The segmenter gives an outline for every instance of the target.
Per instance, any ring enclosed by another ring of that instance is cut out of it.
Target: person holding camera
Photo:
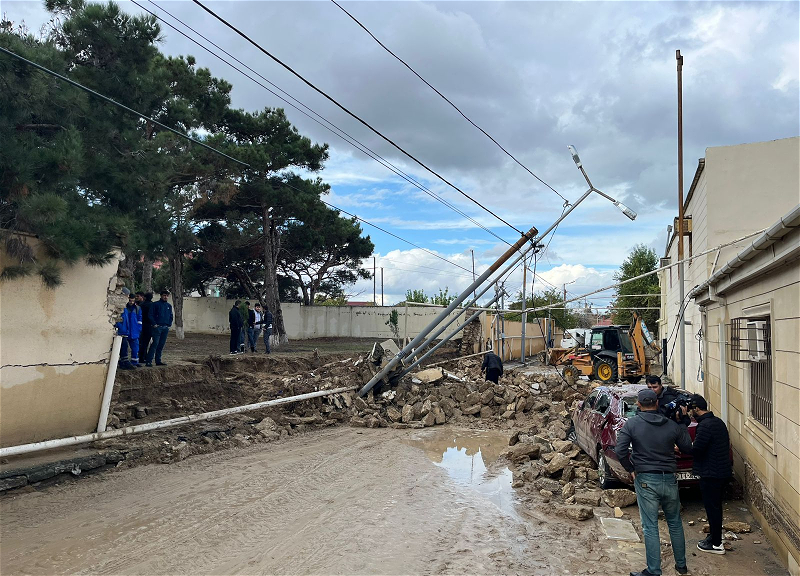
[[[660,377],[653,375],[647,375],[646,380],[647,386],[656,394],[658,403],[658,411],[667,418],[688,426],[691,422],[688,416],[680,409],[681,397],[686,395],[682,391],[669,387],[663,387]]]
[[[697,423],[692,450],[693,460],[693,473],[699,477],[700,489],[710,528],[709,536],[697,543],[697,548],[705,553],[725,554],[722,539],[723,510],[722,503],[724,490],[732,475],[729,435],[725,423],[708,410],[707,402],[703,396],[694,393],[687,411]]]
[[[640,572],[630,572],[631,576],[661,576],[661,546],[658,523],[659,508],[663,509],[670,536],[676,571],[680,574],[688,573],[685,550],[685,538],[680,513],[681,506],[676,473],[676,462],[674,450],[676,444],[683,454],[692,454],[692,443],[687,428],[666,417],[659,412],[656,393],[650,389],[643,389],[638,392],[637,403],[639,410],[636,416],[627,420],[618,434],[615,450],[621,465],[633,475],[636,494],[644,538],[647,567]]]

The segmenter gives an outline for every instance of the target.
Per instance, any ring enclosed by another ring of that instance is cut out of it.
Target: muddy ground
[[[642,543],[607,539],[599,519],[614,516],[614,509],[601,502],[587,506],[590,518],[579,522],[564,515],[569,503],[557,490],[543,492],[521,470],[542,472],[552,463],[554,451],[523,463],[510,461],[509,444],[514,432],[523,432],[516,446],[536,430],[555,446],[568,420],[567,405],[588,388],[588,382],[567,388],[545,367],[526,368],[504,376],[506,392],[482,384],[475,360],[447,366],[453,375],[432,385],[436,393],[417,381],[404,390],[346,405],[346,396],[270,409],[95,444],[92,448],[118,451],[123,457],[116,468],[73,478],[68,475],[9,491],[0,497],[0,573],[5,574],[575,574],[623,574],[645,567]],[[116,425],[123,426],[309,391],[357,384],[366,377],[353,365],[373,341],[303,342],[304,351],[285,348],[275,355],[208,356],[208,346],[227,349],[226,337],[203,337],[168,342],[167,366],[122,373],[115,409]],[[698,493],[684,490],[682,496],[690,573],[742,576],[786,574],[741,500],[728,501],[725,519],[749,522],[753,531],[739,536],[724,557],[697,552],[704,515]],[[567,459],[579,493],[592,493],[592,464],[580,453]],[[621,510],[641,537],[636,505]],[[664,574],[674,574],[669,544],[663,544]],[[480,410],[470,415],[472,401],[461,386],[482,398]],[[562,488],[565,472],[559,471],[543,479]],[[397,404],[410,414],[408,423],[390,410]]]

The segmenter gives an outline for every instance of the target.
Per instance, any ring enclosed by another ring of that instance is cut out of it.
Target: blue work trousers
[[[641,520],[646,552],[647,569],[651,574],[658,576],[662,574],[661,565],[661,549],[658,524],[658,518],[659,508],[663,508],[668,527],[676,567],[686,567],[685,537],[680,516],[680,500],[677,480],[674,473],[637,473],[634,483]]]

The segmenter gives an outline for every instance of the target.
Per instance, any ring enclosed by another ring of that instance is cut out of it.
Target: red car
[[[644,385],[627,384],[614,386],[602,386],[594,389],[587,399],[579,404],[572,415],[572,425],[567,438],[575,443],[597,462],[600,486],[604,489],[610,487],[618,481],[628,484],[634,484],[631,475],[623,468],[614,451],[616,443],[617,433],[623,426],[627,419],[637,414],[637,395],[640,390],[648,388]],[[694,482],[698,479],[692,472],[692,456],[683,454],[676,448],[677,478],[680,483]],[[690,436],[694,441],[696,423],[692,422],[688,429]]]

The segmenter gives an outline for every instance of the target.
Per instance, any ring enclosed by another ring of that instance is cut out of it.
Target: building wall
[[[747,286],[726,293],[724,303],[711,303],[707,308],[707,340],[705,396],[716,414],[726,415],[734,454],[735,472],[744,485],[747,498],[762,527],[785,560],[793,576],[800,575],[800,379],[800,263],[796,260],[792,265],[783,267]],[[773,407],[773,431],[769,432],[749,417],[749,363],[732,361],[730,351],[730,320],[746,315],[747,308],[763,306],[770,312],[772,333]],[[727,406],[722,406],[721,372],[724,368],[727,379]],[[726,362],[723,369],[720,365],[721,345],[719,335],[719,324],[725,327],[725,340],[722,344]]]
[[[412,306],[380,307],[371,306],[367,307],[304,306],[293,303],[282,303],[281,308],[288,337],[292,340],[329,337],[377,338],[382,339],[394,337],[390,328],[386,323],[393,309],[398,311],[399,319],[399,337],[414,337],[441,313],[442,308]],[[228,313],[235,300],[211,297],[186,297],[184,301],[184,328],[187,333],[225,333],[229,332]],[[465,321],[466,317],[462,315],[445,334],[449,334],[452,330]],[[458,313],[453,312],[451,318]]]
[[[45,288],[38,277],[21,278],[0,283],[0,446],[9,446],[92,432],[96,430],[114,332],[109,301],[109,292],[116,290],[117,259],[104,267],[91,267],[80,263],[62,270],[63,285],[53,290]],[[9,262],[8,256],[0,248],[0,268]],[[38,243],[31,237],[28,241],[35,247]]]
[[[706,148],[704,168],[694,188],[689,193],[684,210],[686,217],[692,216],[692,236],[684,239],[684,258],[768,227],[794,207],[800,198],[800,171],[797,166],[800,155],[800,137],[731,146]],[[705,332],[699,306],[690,301],[686,308],[685,319],[688,323],[685,328],[686,354],[686,387],[689,391],[703,393],[701,354],[703,343],[697,336],[701,329]],[[742,243],[724,248],[693,260],[685,266],[685,294],[708,279],[714,270],[720,267],[739,252],[747,243]],[[672,333],[677,338],[675,327],[680,305],[677,266],[660,274],[662,291],[662,316],[659,323],[660,338],[668,337]],[[676,343],[667,368],[667,375],[675,382],[680,382],[680,348]],[[677,262],[677,239],[673,238],[667,253],[673,263]],[[674,341],[669,340],[668,351],[673,349]]]

